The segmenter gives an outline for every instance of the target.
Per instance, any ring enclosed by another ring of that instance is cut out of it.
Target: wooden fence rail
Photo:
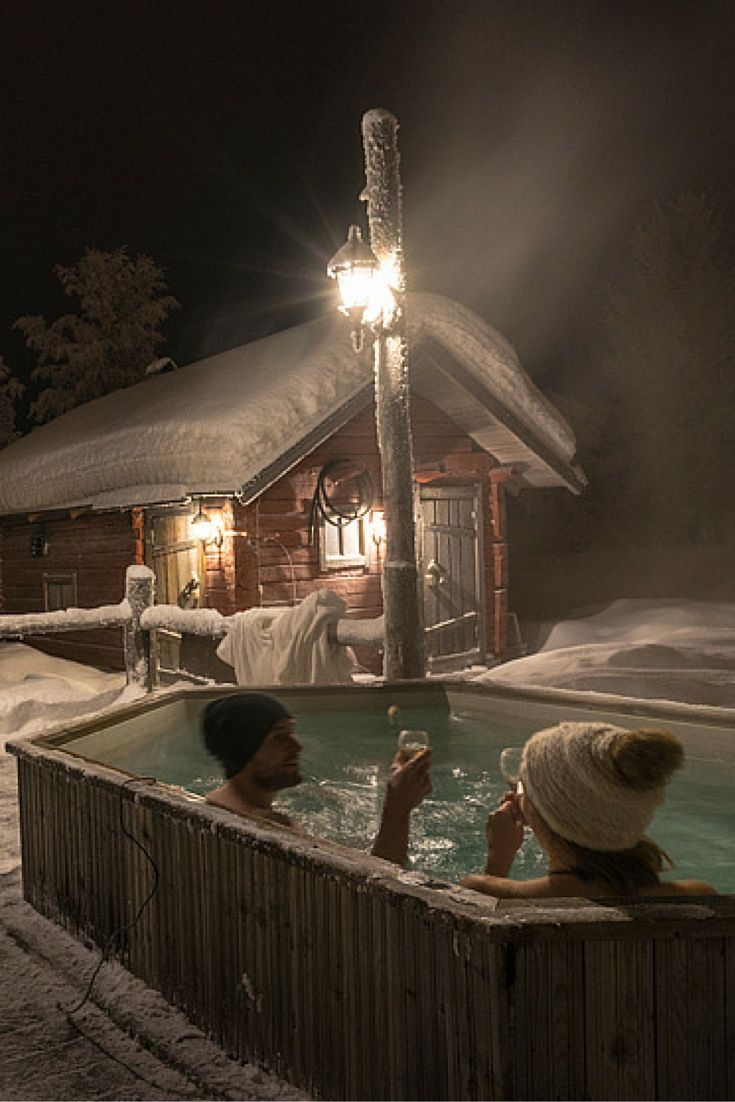
[[[224,638],[238,614],[225,616],[212,609],[182,609],[177,606],[154,604],[155,580],[153,572],[145,566],[133,565],[126,569],[125,598],[117,605],[67,609],[52,612],[0,615],[0,640],[23,638],[27,636],[114,627],[123,627],[126,680],[128,684],[140,684],[150,691],[158,685],[159,667],[156,634],[159,629],[215,638]],[[384,619],[380,617],[369,620],[339,619],[330,637],[334,643],[349,646],[381,645],[384,637]],[[275,615],[287,612],[285,608],[269,610]]]

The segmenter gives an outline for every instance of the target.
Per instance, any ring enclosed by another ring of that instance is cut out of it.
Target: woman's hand
[[[486,824],[486,835],[488,850],[485,872],[490,875],[507,876],[512,866],[515,856],[523,841],[524,819],[516,793],[509,792],[504,794],[497,810],[489,814]]]

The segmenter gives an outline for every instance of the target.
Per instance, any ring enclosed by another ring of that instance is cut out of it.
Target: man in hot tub
[[[221,764],[225,773],[225,782],[206,796],[207,802],[244,816],[263,819],[290,827],[297,827],[290,818],[273,808],[273,802],[280,790],[298,785],[301,781],[300,759],[302,744],[295,734],[293,717],[279,701],[267,694],[250,692],[228,695],[209,703],[203,713],[202,734],[207,749]],[[393,761],[386,789],[379,829],[371,850],[372,854],[401,865],[406,864],[411,813],[431,791],[429,771],[432,751],[425,749],[404,763],[398,757]]]

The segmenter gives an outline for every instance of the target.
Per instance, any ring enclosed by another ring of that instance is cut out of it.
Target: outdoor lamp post
[[[362,351],[364,331],[363,317],[373,297],[374,283],[378,276],[379,263],[369,245],[363,241],[360,227],[354,224],[349,227],[347,242],[335,253],[328,265],[327,271],[329,278],[336,278],[341,299],[340,311],[350,318],[353,323],[351,334],[354,352]]]
[[[343,299],[342,311],[353,321],[353,347],[359,352],[366,331],[373,335],[377,431],[381,460],[385,531],[385,554],[383,566],[383,599],[385,619],[385,675],[387,679],[420,678],[425,674],[424,642],[415,538],[413,463],[407,345],[404,320],[405,280],[402,238],[402,209],[396,117],[383,109],[372,109],[363,116],[362,127],[367,185],[361,197],[367,201],[371,247],[364,243],[358,226],[350,227],[348,240],[329,262],[327,273],[337,279]]]

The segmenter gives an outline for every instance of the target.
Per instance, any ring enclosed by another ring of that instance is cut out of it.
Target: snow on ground
[[[735,604],[667,599],[645,600],[623,599],[585,615],[543,627],[544,641],[536,653],[499,666],[474,679],[480,682],[512,686],[554,688],[721,707],[735,707]]]
[[[80,1011],[69,1015],[69,1009],[81,1002],[100,957],[98,949],[81,943],[37,913],[21,899],[16,770],[15,758],[0,748],[0,976],[0,1099],[171,1099],[303,1099],[309,1096],[261,1069],[232,1061],[180,1013],[116,962],[105,964],[98,974],[91,996]],[[4,642],[0,644],[0,734],[25,737],[73,716],[89,715],[127,703],[141,691],[125,687],[123,674],[101,672],[77,663],[45,655],[24,644]]]
[[[46,655],[22,643],[2,642],[0,646],[0,736],[35,733],[52,723],[92,713],[116,704],[128,703],[142,691],[136,688],[126,688],[124,674],[101,672],[78,663]]]

